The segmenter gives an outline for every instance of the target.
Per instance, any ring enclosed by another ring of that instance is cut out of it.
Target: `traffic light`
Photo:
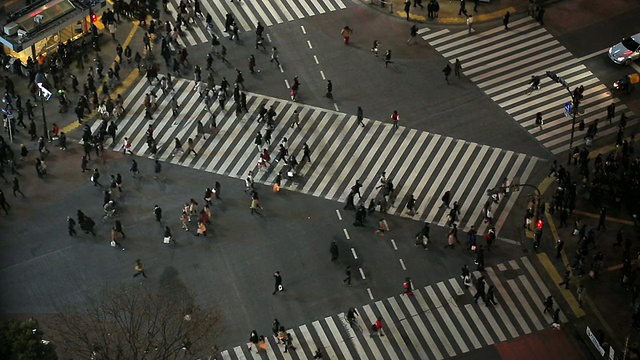
[[[536,223],[536,228],[540,230],[542,230],[543,226],[543,219],[538,219]]]
[[[96,23],[98,21],[98,17],[97,14],[91,14],[91,21],[92,23]]]

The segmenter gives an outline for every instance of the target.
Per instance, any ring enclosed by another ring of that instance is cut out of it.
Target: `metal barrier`
[[[385,7],[385,5],[389,5],[389,13],[393,13],[393,3],[390,1],[378,0],[378,3],[379,1],[381,7]],[[375,5],[376,4],[376,0],[369,0],[369,2],[371,5]]]

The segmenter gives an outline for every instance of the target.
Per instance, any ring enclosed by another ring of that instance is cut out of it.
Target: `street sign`
[[[49,90],[44,87],[42,83],[37,83],[37,84],[41,91],[43,98],[44,96],[46,100],[49,100],[51,98],[52,94]]]
[[[564,105],[564,115],[567,117],[569,117],[571,113],[571,104],[570,102],[566,102]]]

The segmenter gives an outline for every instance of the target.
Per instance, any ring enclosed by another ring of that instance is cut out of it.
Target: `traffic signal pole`
[[[574,93],[570,90],[569,86],[566,81],[554,73],[550,71],[546,71],[546,75],[555,82],[563,85],[569,93],[571,100],[572,107],[571,113],[572,111],[572,124],[571,131],[569,152],[568,159],[568,164],[571,165],[574,135],[575,129],[576,115],[578,111],[579,101],[574,95]]]

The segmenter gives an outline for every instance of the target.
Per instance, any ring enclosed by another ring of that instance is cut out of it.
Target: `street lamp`
[[[579,100],[570,89],[566,81],[554,73],[550,71],[546,71],[546,75],[555,82],[562,84],[564,88],[568,91],[571,98],[572,109],[569,110],[572,114],[572,124],[571,131],[569,152],[568,159],[568,164],[571,165],[572,156],[573,142],[575,129],[576,117],[577,111],[578,113]]]

